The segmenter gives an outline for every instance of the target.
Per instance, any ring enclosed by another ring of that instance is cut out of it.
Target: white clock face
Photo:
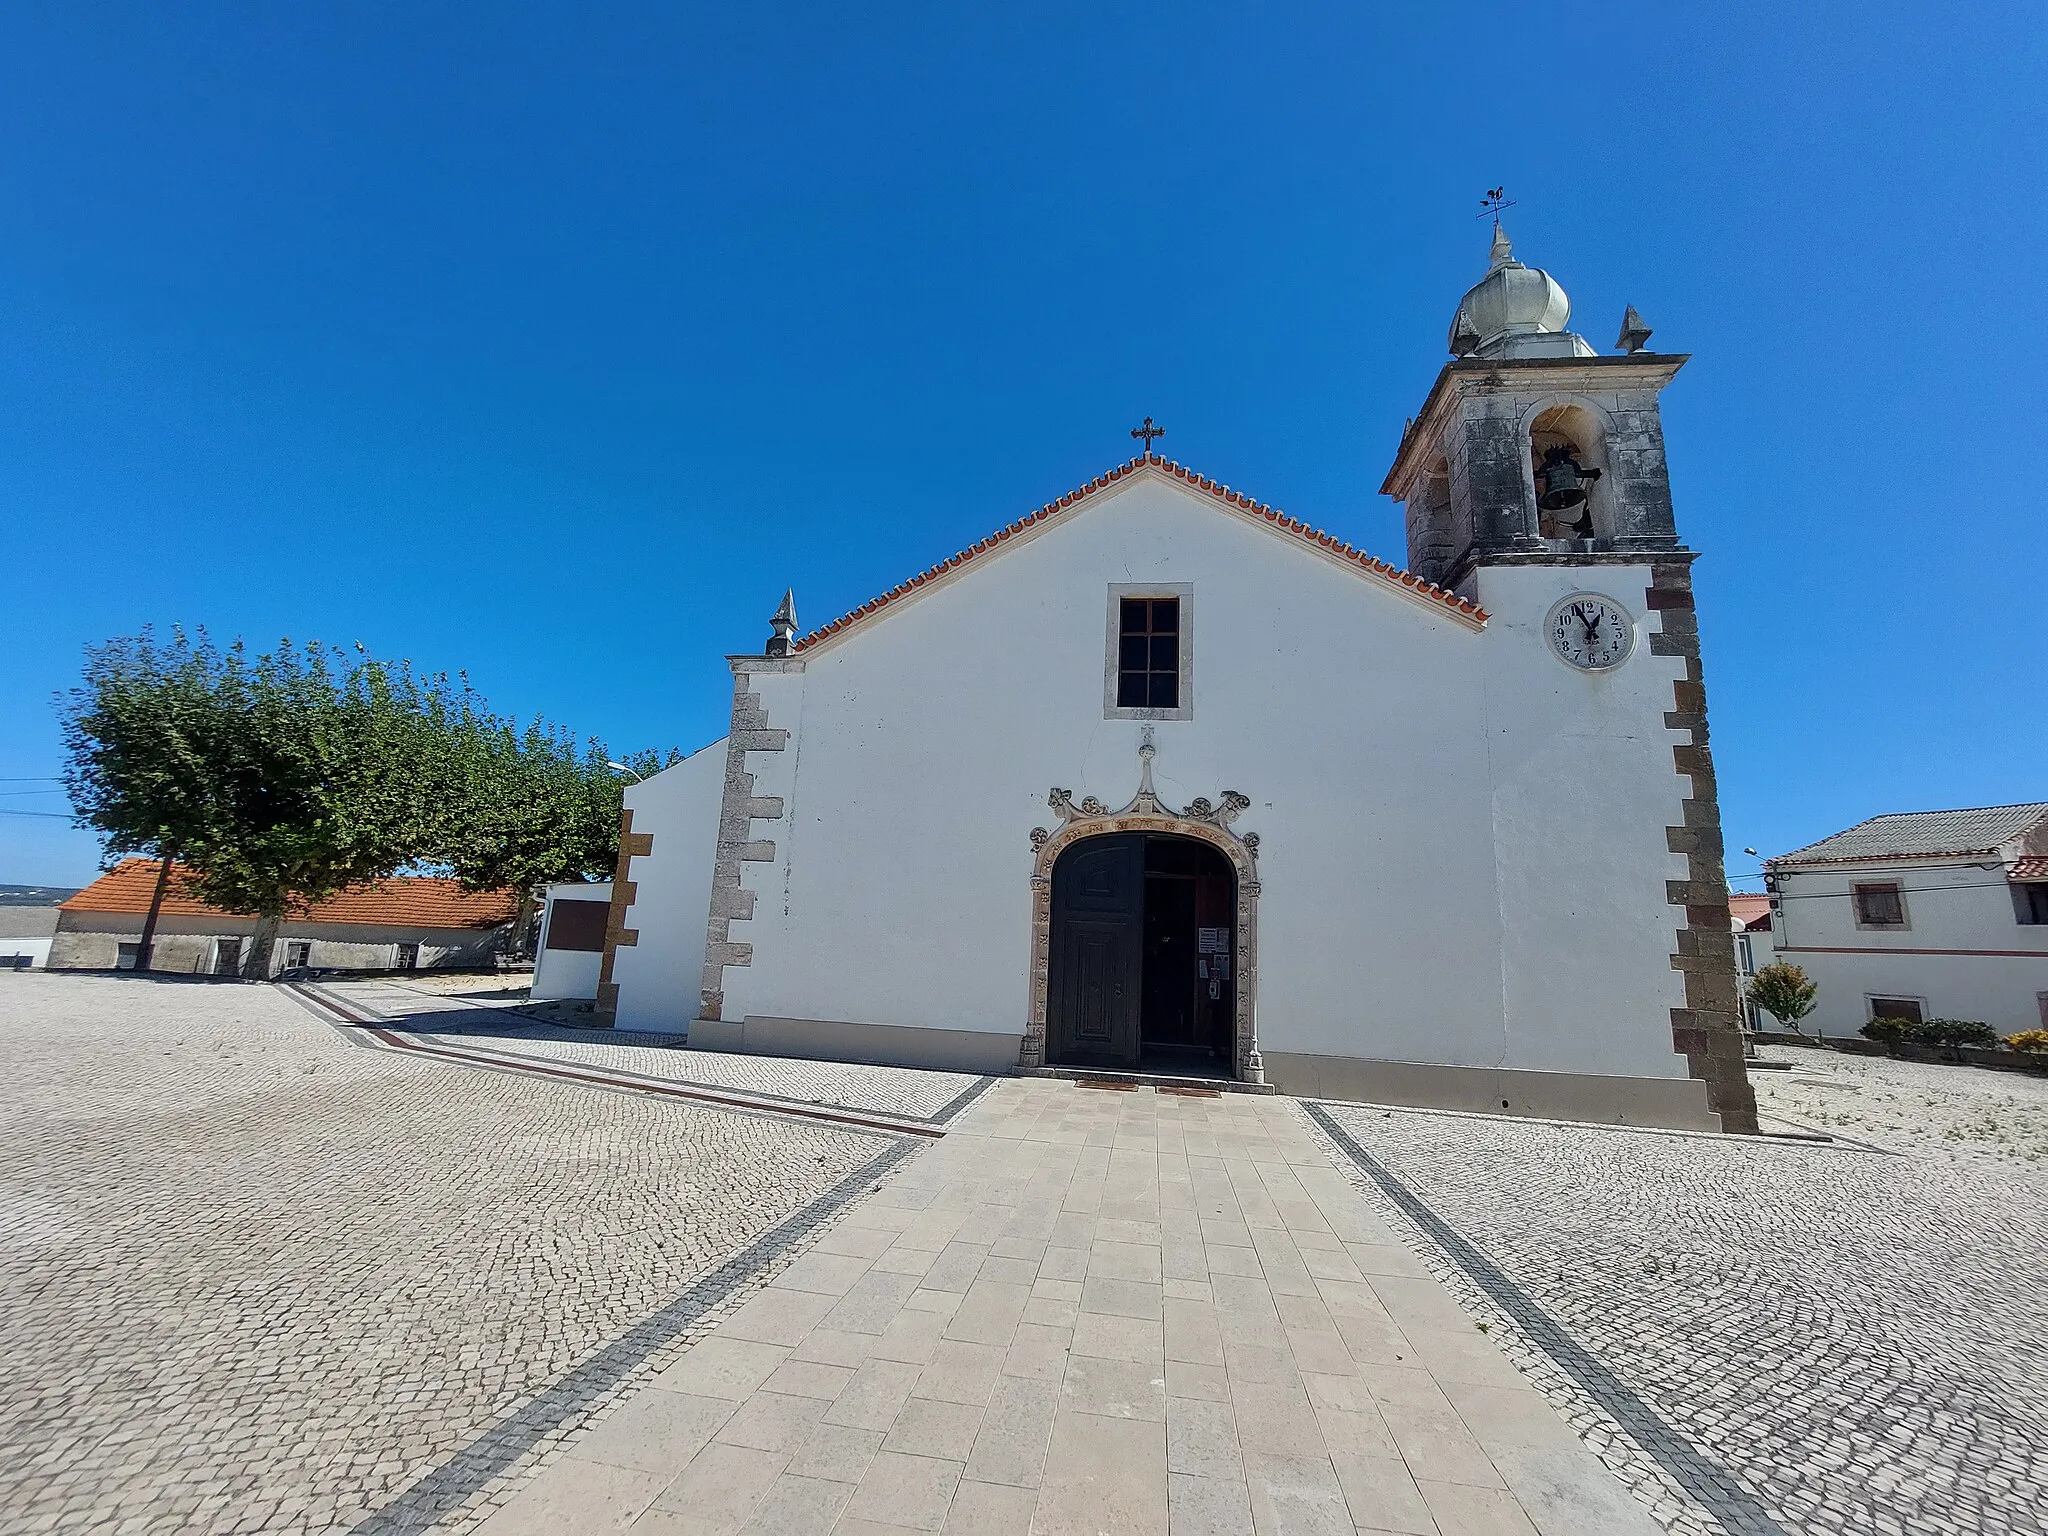
[[[1547,640],[1556,655],[1569,665],[1588,672],[1616,667],[1629,656],[1634,640],[1634,621],[1611,599],[1595,594],[1577,593],[1562,600],[1552,608],[1546,623]]]

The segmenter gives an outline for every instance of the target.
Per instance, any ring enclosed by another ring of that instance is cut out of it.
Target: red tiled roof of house
[[[1361,572],[1437,603],[1479,628],[1489,616],[1476,604],[1254,500],[1174,462],[1154,455],[1143,455],[1118,466],[1001,529],[795,642],[798,653],[864,620],[904,596],[997,547],[1033,525],[1049,519],[1148,467],[1177,479],[1246,514],[1263,519],[1277,531],[1355,565]]]
[[[2017,859],[2008,872],[2008,880],[2019,881],[2048,880],[2048,856],[2028,856]]]
[[[1768,894],[1730,893],[1729,901],[1732,917],[1745,928],[1752,926],[1760,919],[1768,920],[1770,909]]]
[[[287,920],[301,922],[460,930],[487,929],[512,920],[518,907],[515,891],[471,892],[451,878],[395,876],[347,889]],[[159,867],[155,859],[128,858],[62,904],[59,910],[143,915],[149,908]],[[165,916],[250,916],[223,912],[191,896],[184,887],[182,866],[174,865],[161,910]]]

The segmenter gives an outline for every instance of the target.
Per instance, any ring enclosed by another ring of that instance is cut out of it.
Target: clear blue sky
[[[1505,182],[1518,252],[1567,286],[1581,330],[1605,349],[1628,301],[1691,363],[1665,400],[1680,529],[1694,546],[1728,843],[1776,852],[1880,811],[2048,798],[2044,199],[2048,32],[2040,6],[1870,7],[1049,5],[61,5],[0,8],[0,488],[8,592],[0,667],[0,808],[60,810],[52,700],[91,641],[175,621],[262,643],[317,637],[470,674],[501,709],[543,713],[619,747],[703,744],[724,729],[728,651],[756,649],[786,583],[808,624],[829,618],[1130,454],[1128,428],[1149,413],[1169,427],[1162,451],[1397,561],[1405,555],[1394,507],[1375,493],[1401,429],[1441,364],[1448,315],[1485,263],[1480,191]],[[0,881],[83,882],[97,844],[59,819],[0,815]]]

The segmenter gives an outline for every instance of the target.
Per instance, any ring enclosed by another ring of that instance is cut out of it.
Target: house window
[[[1752,975],[1755,971],[1755,967],[1751,937],[1748,933],[1737,934],[1740,972],[1745,975]]]
[[[140,948],[139,940],[135,942],[118,942],[117,947],[116,970],[136,970]]]
[[[397,970],[408,971],[417,968],[419,959],[419,945],[415,943],[401,943],[395,946],[395,966]]]
[[[1865,929],[1904,929],[1908,926],[1903,900],[1902,887],[1896,883],[1856,884],[1853,888],[1853,900],[1857,927]]]
[[[241,966],[242,939],[238,938],[218,938],[214,940],[213,973],[217,975],[234,975],[239,973]]]
[[[2023,882],[2013,884],[2011,888],[2018,923],[2022,925],[2048,925],[2048,882]]]
[[[1106,717],[1149,720],[1190,719],[1192,586],[1186,583],[1151,586],[1111,585],[1104,698]]]
[[[1916,1025],[1924,1022],[1922,1002],[1917,999],[1873,996],[1868,998],[1871,1019],[1888,1018],[1901,1019]]]
[[[286,942],[284,964],[286,969],[303,969],[310,967],[311,940],[291,940]]]

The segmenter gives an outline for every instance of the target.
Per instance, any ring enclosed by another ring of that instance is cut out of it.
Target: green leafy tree
[[[580,747],[568,733],[539,719],[523,727],[484,712],[473,699],[455,729],[448,757],[447,818],[439,859],[470,889],[516,889],[524,901],[515,937],[523,936],[530,926],[532,889],[538,885],[605,879],[616,869],[624,785],[679,760],[680,754],[645,751],[622,758],[623,777],[602,743],[593,739]]]
[[[1798,1022],[1813,1011],[1818,987],[1799,966],[1780,961],[1764,966],[1749,980],[1748,999],[1787,1027],[1798,1030]]]
[[[244,963],[244,975],[264,977],[282,920],[350,885],[390,874],[433,853],[442,814],[435,795],[454,711],[443,679],[416,680],[409,669],[290,642],[259,656],[176,631],[166,643],[146,633],[89,651],[83,683],[63,702],[68,786],[79,818],[100,830],[110,853],[148,851],[183,863],[190,894],[218,908],[255,915],[258,928]]]

